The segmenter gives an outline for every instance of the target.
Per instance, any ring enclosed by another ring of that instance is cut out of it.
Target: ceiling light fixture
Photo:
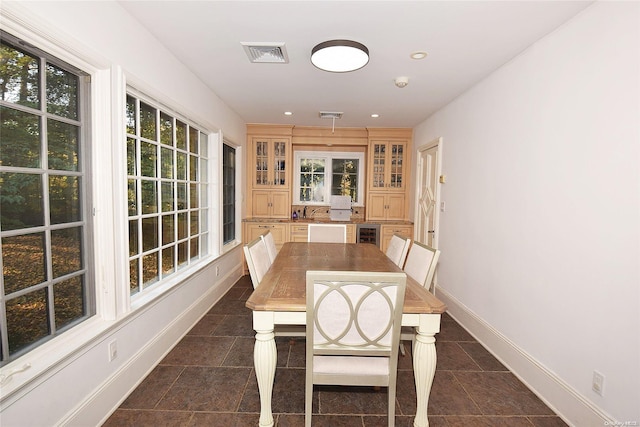
[[[284,114],[284,115],[291,116],[293,113],[289,111],[285,111]]]
[[[311,60],[314,66],[322,70],[337,73],[354,71],[363,67],[369,62],[369,52],[367,47],[360,43],[349,40],[330,40],[317,45],[312,49]]]
[[[426,58],[427,54],[427,52],[422,51],[418,51],[410,54],[410,57],[413,59],[418,60]]]

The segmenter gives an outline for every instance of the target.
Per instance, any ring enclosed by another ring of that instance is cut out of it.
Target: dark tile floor
[[[173,349],[110,417],[104,425],[111,427],[134,426],[183,426],[236,427],[258,425],[260,405],[256,379],[253,368],[253,334],[250,311],[243,305],[253,289],[249,277],[244,275],[234,286]],[[428,407],[430,427],[463,426],[554,427],[567,425],[447,314],[442,319],[441,333],[437,335],[437,368]],[[335,387],[315,388],[313,426],[348,427],[369,427],[386,426],[386,389]],[[299,338],[291,346],[288,339],[279,337],[277,341],[278,358],[272,405],[276,427],[304,426],[304,338]],[[416,406],[410,350],[405,358],[400,355],[396,404],[396,427],[412,426]]]

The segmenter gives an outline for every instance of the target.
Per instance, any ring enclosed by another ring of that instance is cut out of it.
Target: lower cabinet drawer
[[[307,242],[308,236],[308,226],[305,224],[291,224],[290,227],[290,241],[295,242]]]

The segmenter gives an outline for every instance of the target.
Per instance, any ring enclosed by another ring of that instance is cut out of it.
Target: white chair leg
[[[399,346],[400,352],[402,356],[406,356],[406,352],[403,342],[401,341]]]

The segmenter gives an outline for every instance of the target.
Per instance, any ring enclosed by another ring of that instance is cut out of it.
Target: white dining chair
[[[260,237],[266,245],[268,254],[270,259],[271,263],[273,263],[275,259],[278,252],[273,235],[270,231],[266,231],[268,232],[263,233]]]
[[[258,287],[264,276],[270,267],[272,262],[269,256],[267,246],[262,238],[258,236],[258,238],[246,244],[243,248],[250,274],[250,275],[254,289]]]
[[[246,259],[254,289],[258,287],[264,276],[272,265],[272,261],[269,257],[265,241],[260,237],[250,242],[243,247]],[[298,337],[304,337],[306,329],[304,325],[276,325],[274,329],[275,336]],[[295,343],[291,339],[290,344]]]
[[[409,252],[403,269],[407,275],[425,287],[435,295],[436,286],[433,280],[440,254],[440,250],[428,246],[419,242],[413,242]],[[401,341],[415,341],[415,328],[411,327],[402,327],[401,332]],[[401,342],[400,347],[401,354],[404,356],[406,352],[403,344]]]
[[[306,271],[306,304],[307,310],[305,408],[305,427],[311,427],[313,388],[314,384],[325,385],[376,386],[388,387],[388,426],[394,426],[397,370],[399,338],[406,282],[406,274],[398,272]]]
[[[419,242],[414,242],[409,251],[404,267],[405,273],[430,291],[435,294],[435,284],[432,288],[433,279],[440,254],[440,251]]]
[[[308,242],[335,243],[346,243],[346,224],[308,224]]]
[[[398,267],[403,268],[411,243],[411,239],[401,236],[395,233],[391,238],[391,239],[387,248],[386,254],[388,258],[392,260]]]

